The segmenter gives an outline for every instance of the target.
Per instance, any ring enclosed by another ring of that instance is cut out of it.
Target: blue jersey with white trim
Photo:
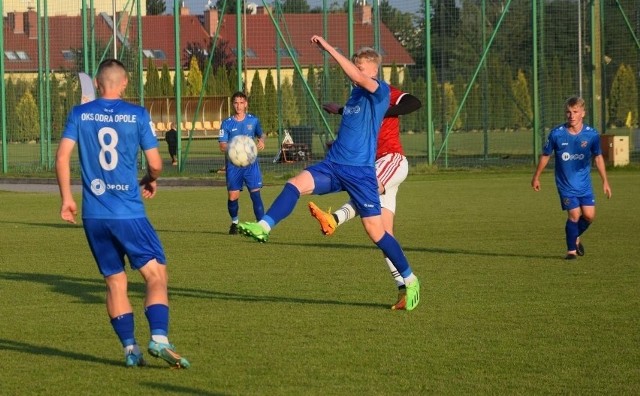
[[[599,133],[593,128],[585,124],[578,134],[572,134],[567,130],[566,125],[562,124],[554,128],[550,133],[543,149],[543,155],[549,156],[554,152],[555,166],[555,180],[558,191],[561,196],[572,196],[579,197],[592,193],[591,168],[591,162],[594,157],[602,154],[601,150]]]
[[[146,217],[138,184],[137,165],[139,149],[147,150],[158,146],[158,141],[148,113],[144,107],[116,99],[105,99],[101,98],[90,102],[74,107],[68,116],[62,137],[71,139],[77,142],[82,177],[83,195],[82,217],[98,219],[126,219]]]
[[[379,87],[372,93],[360,87],[355,87],[343,109],[341,122],[336,139],[331,146],[326,158],[334,163],[356,166],[374,166],[378,136],[384,115],[389,107],[390,99],[390,87],[383,81],[379,81]]]
[[[222,122],[220,131],[219,132],[219,142],[223,143],[232,141],[230,140],[239,135],[247,135],[253,139],[262,137],[263,133],[259,119],[255,116],[253,114],[247,113],[242,121],[236,120],[233,116],[229,117]]]

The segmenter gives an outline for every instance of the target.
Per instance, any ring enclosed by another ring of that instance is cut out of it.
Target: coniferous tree
[[[516,77],[512,84],[512,89],[514,97],[515,112],[514,113],[514,122],[513,127],[518,128],[527,128],[531,126],[533,117],[532,102],[531,95],[529,91],[529,85],[526,76],[522,70],[518,70]]]
[[[260,115],[261,122],[264,129],[269,132],[274,132],[278,130],[278,111],[277,106],[278,96],[276,90],[272,71],[269,69],[265,78],[264,89],[264,113]],[[285,106],[284,111],[288,111]]]
[[[259,75],[258,71],[255,71],[252,79],[250,95],[249,106],[249,112],[250,112],[256,115],[260,118],[262,123],[263,117],[265,113],[264,94],[264,89],[261,81]],[[264,124],[262,124],[263,128],[268,133],[269,131],[265,128]]]
[[[5,82],[6,86],[6,95],[5,99],[7,114],[6,119],[7,125],[7,129],[10,134],[16,129],[17,122],[17,118],[16,107],[18,102],[18,98],[17,93],[16,84],[13,78],[9,77]]]
[[[58,139],[65,125],[66,119],[66,112],[64,107],[61,83],[53,72],[50,82],[51,104],[52,126],[52,136],[54,139]]]
[[[203,82],[202,73],[198,64],[198,60],[195,56],[191,56],[190,65],[186,83],[186,96],[199,96],[202,90],[202,86]]]
[[[27,90],[20,99],[16,107],[16,113],[17,113],[15,129],[11,130],[13,132],[10,136],[12,141],[24,142],[38,140],[40,133],[40,121],[38,115],[38,109],[34,98],[31,92]]]
[[[164,63],[162,69],[160,76],[160,93],[162,97],[170,97],[174,96],[174,90],[172,82],[168,65]]]
[[[288,77],[285,78],[281,86],[282,94],[283,108],[286,110],[283,115],[283,123],[285,127],[300,125],[300,119],[301,121],[300,112],[297,103],[296,97],[294,93],[292,85]]]
[[[618,69],[613,80],[609,97],[608,109],[609,117],[609,124],[617,126],[622,126],[626,124],[628,116],[631,118],[630,123],[633,125],[637,119],[638,97],[637,85],[634,73],[631,67],[621,63]]]
[[[399,74],[397,66],[395,62],[395,60],[392,64],[390,72],[389,84],[395,87],[399,87]]]
[[[174,75],[173,84],[174,90],[174,94],[175,96],[175,91],[177,87],[177,77],[180,76],[180,81],[179,88],[180,86],[181,97],[183,97],[187,96],[187,91],[186,89],[187,85],[185,73],[183,69],[179,68]]]
[[[146,78],[146,82],[144,88],[145,95],[148,97],[156,97],[161,96],[160,76],[158,70],[155,66],[155,64],[151,58],[148,60],[148,64]]]

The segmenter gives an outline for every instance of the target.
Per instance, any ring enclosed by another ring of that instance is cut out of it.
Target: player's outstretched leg
[[[263,243],[268,242],[269,232],[264,229],[259,223],[255,222],[244,222],[239,224],[238,229],[240,234],[251,238],[259,242]]]
[[[308,206],[312,217],[314,217],[320,224],[322,233],[328,236],[332,235],[337,227],[337,223],[330,211],[326,212],[322,211],[315,203],[309,202]]]
[[[185,358],[176,353],[174,345],[167,343],[161,343],[151,340],[148,347],[148,350],[151,355],[155,357],[160,358],[167,362],[171,366],[175,368],[182,368],[186,369],[190,367],[189,361]]]

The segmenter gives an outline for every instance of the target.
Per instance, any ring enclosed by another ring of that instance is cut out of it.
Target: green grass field
[[[395,312],[387,309],[396,297],[395,287],[379,253],[356,220],[341,227],[333,237],[323,237],[305,207],[310,198],[304,196],[292,215],[276,227],[267,245],[229,235],[225,188],[164,188],[146,207],[163,241],[169,262],[171,307],[170,339],[193,364],[190,370],[171,370],[162,362],[150,357],[150,368],[125,369],[121,348],[109,324],[104,303],[104,286],[87,246],[81,226],[66,225],[58,219],[58,193],[0,192],[0,307],[1,395],[43,394],[140,395],[159,394],[218,395],[611,394],[637,394],[640,390],[640,217],[639,213],[640,171],[610,171],[613,199],[605,200],[595,173],[598,217],[583,239],[587,255],[572,262],[563,261],[565,213],[561,212],[550,169],[543,175],[543,190],[535,194],[529,186],[531,173],[499,173],[465,172],[412,176],[401,186],[395,232],[422,284],[421,305],[413,312]],[[130,292],[135,309],[138,341],[146,345],[149,331],[143,313],[143,284],[138,273],[131,272]],[[344,194],[313,198],[322,207],[339,207]],[[252,216],[248,194],[241,196],[241,219],[250,220]],[[269,185],[262,193],[268,207],[282,187]]]

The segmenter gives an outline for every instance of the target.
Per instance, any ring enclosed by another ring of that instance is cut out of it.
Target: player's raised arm
[[[370,92],[374,92],[378,87],[378,82],[370,76],[367,72],[362,70],[328,43],[323,37],[317,35],[311,36],[311,42],[317,45],[321,49],[326,51],[336,60],[347,76],[353,83],[365,89]]]

